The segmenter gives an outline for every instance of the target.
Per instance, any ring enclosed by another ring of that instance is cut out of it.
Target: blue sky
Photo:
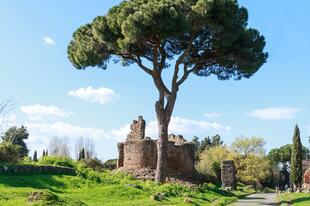
[[[125,138],[128,131],[128,124],[140,114],[149,122],[147,133],[154,136],[156,132],[154,105],[157,95],[151,79],[135,66],[123,68],[119,65],[110,64],[108,70],[104,71],[94,68],[89,68],[84,71],[76,71],[67,59],[66,49],[74,31],[80,26],[89,22],[98,15],[104,15],[110,7],[120,2],[115,0],[111,1],[95,0],[86,2],[81,0],[52,1],[33,0],[29,1],[5,0],[0,2],[0,21],[1,27],[0,50],[0,101],[11,97],[16,103],[14,109],[6,117],[11,124],[26,124],[31,134],[29,144],[32,151],[36,149],[41,151],[53,136],[66,137],[74,142],[81,135],[94,140],[98,156],[103,159],[116,157],[117,151],[116,143]],[[194,134],[202,137],[219,133],[228,145],[236,136],[257,136],[265,138],[267,142],[267,149],[290,143],[296,122],[300,127],[303,141],[307,147],[310,134],[310,80],[309,57],[310,51],[310,15],[308,11],[310,1],[302,0],[297,2],[285,1],[270,1],[266,0],[254,1],[239,0],[240,5],[245,6],[249,12],[249,26],[256,28],[267,38],[266,50],[269,54],[269,60],[254,77],[238,81],[220,81],[213,77],[204,78],[191,76],[181,89],[178,97],[170,132],[184,134],[189,140]]]

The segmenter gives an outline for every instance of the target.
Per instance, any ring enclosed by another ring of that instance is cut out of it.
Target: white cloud
[[[66,137],[70,139],[77,139],[81,137],[86,137],[95,140],[105,139],[109,139],[110,135],[103,130],[101,129],[89,127],[83,127],[63,122],[58,122],[50,124],[48,123],[42,123],[38,122],[40,123],[27,123],[26,125],[32,137],[32,139],[48,139],[55,136],[62,137]]]
[[[287,107],[269,107],[271,108],[258,109],[253,111],[249,113],[247,113],[247,115],[253,117],[265,120],[284,120],[293,119],[297,116],[295,115],[301,110],[297,108]]]
[[[204,136],[211,135],[216,133],[221,134],[228,134],[231,130],[230,126],[225,126],[218,123],[210,123],[210,122],[194,120],[185,118],[177,117],[172,117],[171,120],[169,127],[169,133],[178,134],[176,135],[180,134],[185,137],[190,138],[194,136],[195,135],[200,136]],[[118,139],[125,140],[127,135],[130,131],[130,125],[128,124],[118,129],[111,132],[112,136]],[[147,123],[146,130],[146,136],[149,136],[155,139],[157,138],[158,131],[157,128],[157,121],[149,121],[151,122]]]
[[[72,90],[68,92],[68,95],[71,96],[77,97],[88,102],[93,103],[105,104],[109,102],[112,102],[118,99],[119,97],[112,89],[108,88],[101,87],[99,88],[92,88],[90,85],[89,87],[81,88],[80,88],[76,90]]]
[[[71,112],[67,112],[63,110],[56,106],[46,106],[38,104],[35,105],[21,106],[21,108],[20,108],[23,113],[29,116],[29,119],[34,120],[39,120],[41,121],[46,118],[63,118],[68,117],[72,114]]]
[[[208,118],[215,118],[220,117],[224,114],[215,112],[211,112],[209,113],[204,113],[204,116]]]
[[[45,36],[42,38],[44,42],[44,44],[52,46],[55,46],[56,44],[54,40],[50,37],[46,36]]]

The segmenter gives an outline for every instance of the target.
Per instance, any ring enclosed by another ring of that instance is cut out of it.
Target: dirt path
[[[238,200],[237,202],[232,205],[233,206],[254,206],[258,205],[263,206],[263,205],[267,206],[278,205],[277,202],[277,198],[276,193],[257,193],[246,197],[246,198]]]

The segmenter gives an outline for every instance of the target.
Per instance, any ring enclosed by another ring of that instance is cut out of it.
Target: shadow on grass
[[[64,183],[57,180],[52,176],[54,175],[0,175],[0,184],[10,187],[30,187],[36,189],[47,189],[54,192],[61,193],[62,193],[62,191],[56,188],[66,189],[67,188],[65,184]],[[59,176],[60,178],[63,176]]]
[[[290,203],[294,205],[296,203],[309,202],[309,206],[310,204],[310,196],[308,197],[302,197],[291,200]]]
[[[304,203],[309,202],[308,206],[309,204],[310,206],[310,196],[308,197],[304,197],[296,198],[292,200],[289,201],[283,200],[279,202],[278,201],[278,205],[286,204],[289,205],[293,205],[297,203]]]

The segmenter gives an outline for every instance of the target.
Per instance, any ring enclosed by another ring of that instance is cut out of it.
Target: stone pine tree
[[[300,132],[298,127],[296,124],[294,132],[292,149],[291,158],[291,163],[290,161],[291,167],[291,176],[290,174],[291,187],[293,187],[296,189],[300,189],[302,185],[302,145],[300,137]]]
[[[68,58],[76,69],[84,69],[89,66],[106,69],[109,62],[120,63],[124,66],[135,64],[151,78],[158,92],[158,99],[155,104],[155,108],[158,125],[158,152],[157,166],[155,178],[156,182],[163,182],[166,176],[167,160],[168,128],[180,87],[192,73],[202,77],[214,75],[220,80],[250,78],[265,63],[268,55],[264,51],[265,39],[257,30],[247,27],[248,13],[246,9],[239,6],[237,0],[131,0],[127,0],[112,8],[105,15],[96,17],[91,23],[82,26],[74,32],[72,41],[68,44]],[[164,81],[163,75],[166,71],[171,74],[171,81]]]
[[[33,155],[33,161],[36,162],[38,161],[37,156],[37,152],[36,149]]]
[[[2,141],[5,142],[10,142],[14,144],[14,145],[18,145],[20,148],[19,152],[18,153],[18,157],[21,158],[27,156],[29,152],[29,150],[27,147],[25,140],[27,140],[29,136],[29,132],[28,132],[26,127],[24,126],[18,127],[14,126],[12,127],[11,127],[6,131],[2,137]]]

